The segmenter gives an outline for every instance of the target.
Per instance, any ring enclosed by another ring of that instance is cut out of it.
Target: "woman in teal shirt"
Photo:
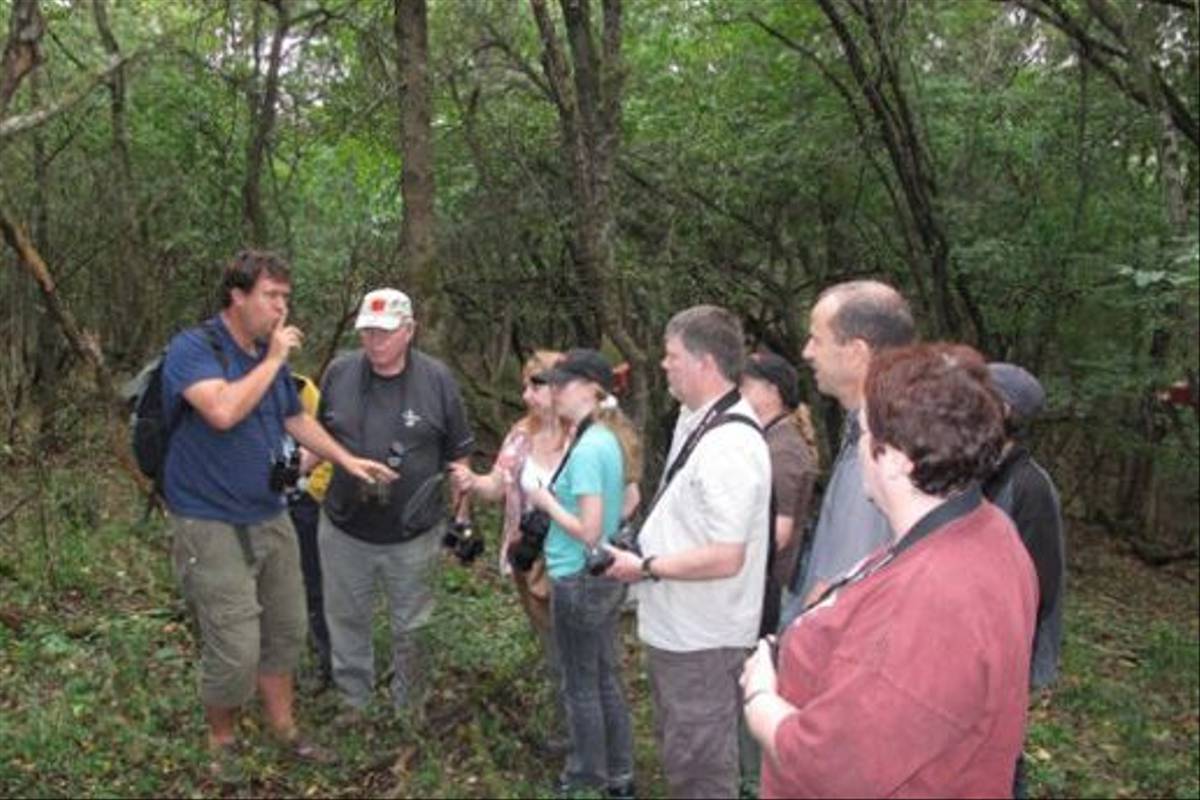
[[[610,579],[591,575],[585,567],[587,552],[614,538],[622,518],[627,474],[639,471],[637,436],[610,394],[613,380],[611,367],[603,355],[594,350],[579,349],[568,352],[565,360],[543,375],[553,388],[556,412],[575,427],[574,438],[561,471],[550,488],[540,488],[530,495],[531,502],[549,515],[552,521],[545,545],[545,557],[551,580],[551,618],[561,664],[571,748],[560,781],[560,791],[600,790],[612,797],[634,797],[631,721],[621,681],[617,637],[624,585]]]

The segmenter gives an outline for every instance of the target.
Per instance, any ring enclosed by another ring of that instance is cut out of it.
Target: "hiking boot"
[[[332,673],[326,668],[317,668],[317,669],[305,672],[301,678],[301,688],[304,694],[308,696],[315,697],[319,696],[333,687]]]
[[[633,800],[637,797],[635,783],[631,780],[622,783],[608,786],[605,792],[605,797],[614,800]]]
[[[558,798],[594,798],[607,796],[607,789],[597,786],[573,780],[561,774],[557,782],[556,789]]]
[[[218,784],[225,787],[236,787],[246,782],[246,776],[240,759],[240,749],[236,743],[221,745],[210,748],[210,760],[207,767],[208,775]]]
[[[331,765],[337,763],[338,757],[333,751],[318,744],[297,733],[293,733],[288,739],[277,740],[277,744],[283,753],[297,762],[318,765]]]
[[[366,713],[361,709],[351,706],[346,706],[333,718],[332,723],[334,730],[342,732],[360,731],[365,730],[368,726],[368,719]]]
[[[550,735],[542,742],[542,748],[545,753],[550,756],[565,756],[570,750],[570,738],[565,734],[555,733]]]

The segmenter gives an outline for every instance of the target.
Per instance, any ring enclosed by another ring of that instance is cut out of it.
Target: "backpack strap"
[[[215,323],[210,319],[197,326],[209,345],[221,368],[223,377],[228,378],[229,368],[229,360],[222,343]],[[190,406],[180,392],[179,399],[179,405],[174,409],[169,421],[166,432],[168,439],[182,420],[183,415]]]
[[[229,366],[228,357],[221,342],[219,333],[216,326],[216,323],[211,320],[206,320],[200,327],[221,367],[224,376],[228,376]]]
[[[768,535],[763,606],[759,634],[761,636],[774,632],[777,627],[780,614],[780,586],[773,592],[771,587],[772,573],[776,558],[776,531],[775,526],[777,503],[772,485],[769,502],[768,519]],[[765,431],[756,421],[743,414],[726,413],[714,420],[711,427],[714,428],[722,424],[739,423],[749,425],[765,437]]]

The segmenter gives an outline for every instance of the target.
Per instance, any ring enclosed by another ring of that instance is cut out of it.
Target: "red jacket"
[[[992,504],[975,500],[965,513],[950,520],[871,575],[844,587],[793,622],[782,636],[779,658],[779,693],[799,710],[781,723],[774,739],[780,763],[764,755],[762,797],[838,797],[1011,796],[1014,769],[1024,737],[1031,646],[1037,602],[1037,580],[1029,556],[1007,517]]]

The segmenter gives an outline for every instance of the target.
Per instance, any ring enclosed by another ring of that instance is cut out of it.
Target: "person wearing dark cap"
[[[997,362],[988,365],[991,380],[1004,404],[1006,440],[1003,451],[992,474],[982,486],[985,496],[1010,516],[1036,568],[1039,591],[1035,633],[1030,669],[1030,686],[1035,690],[1047,687],[1057,678],[1062,642],[1063,589],[1065,578],[1065,545],[1059,497],[1055,485],[1045,470],[1032,456],[1023,441],[1030,423],[1044,407],[1045,391],[1036,378],[1020,366]],[[1019,762],[1014,787],[1015,797],[1025,797],[1023,766]]]
[[[634,797],[632,725],[621,679],[617,641],[620,611],[625,594],[625,585],[589,567],[603,543],[613,541],[622,520],[627,473],[639,471],[640,448],[634,429],[618,408],[612,394],[613,372],[604,355],[591,349],[573,349],[557,365],[540,375],[551,386],[556,413],[575,427],[570,446],[548,486],[538,487],[528,494],[531,504],[549,516],[551,523],[544,547],[546,566],[551,579],[551,620],[563,678],[563,693],[571,747],[559,781],[562,793],[599,790],[611,797]]]
[[[817,467],[815,439],[807,406],[800,403],[799,379],[796,369],[785,359],[773,353],[761,352],[753,354],[747,359],[740,383],[740,391],[760,421],[768,447],[772,471],[773,550],[769,557],[760,634],[774,633],[778,624],[781,601],[792,581],[800,550],[803,527],[807,519]],[[743,796],[756,796],[760,774],[761,750],[746,728],[743,719],[739,733],[739,751]]]
[[[775,545],[767,591],[778,593],[791,582],[800,548],[802,527],[807,518],[817,466],[814,436],[807,406],[800,403],[798,373],[787,360],[773,353],[755,353],[748,359],[741,381],[741,393],[750,404],[762,425],[771,458],[773,495],[775,508],[774,531]],[[774,632],[775,622],[771,622],[769,632]]]

